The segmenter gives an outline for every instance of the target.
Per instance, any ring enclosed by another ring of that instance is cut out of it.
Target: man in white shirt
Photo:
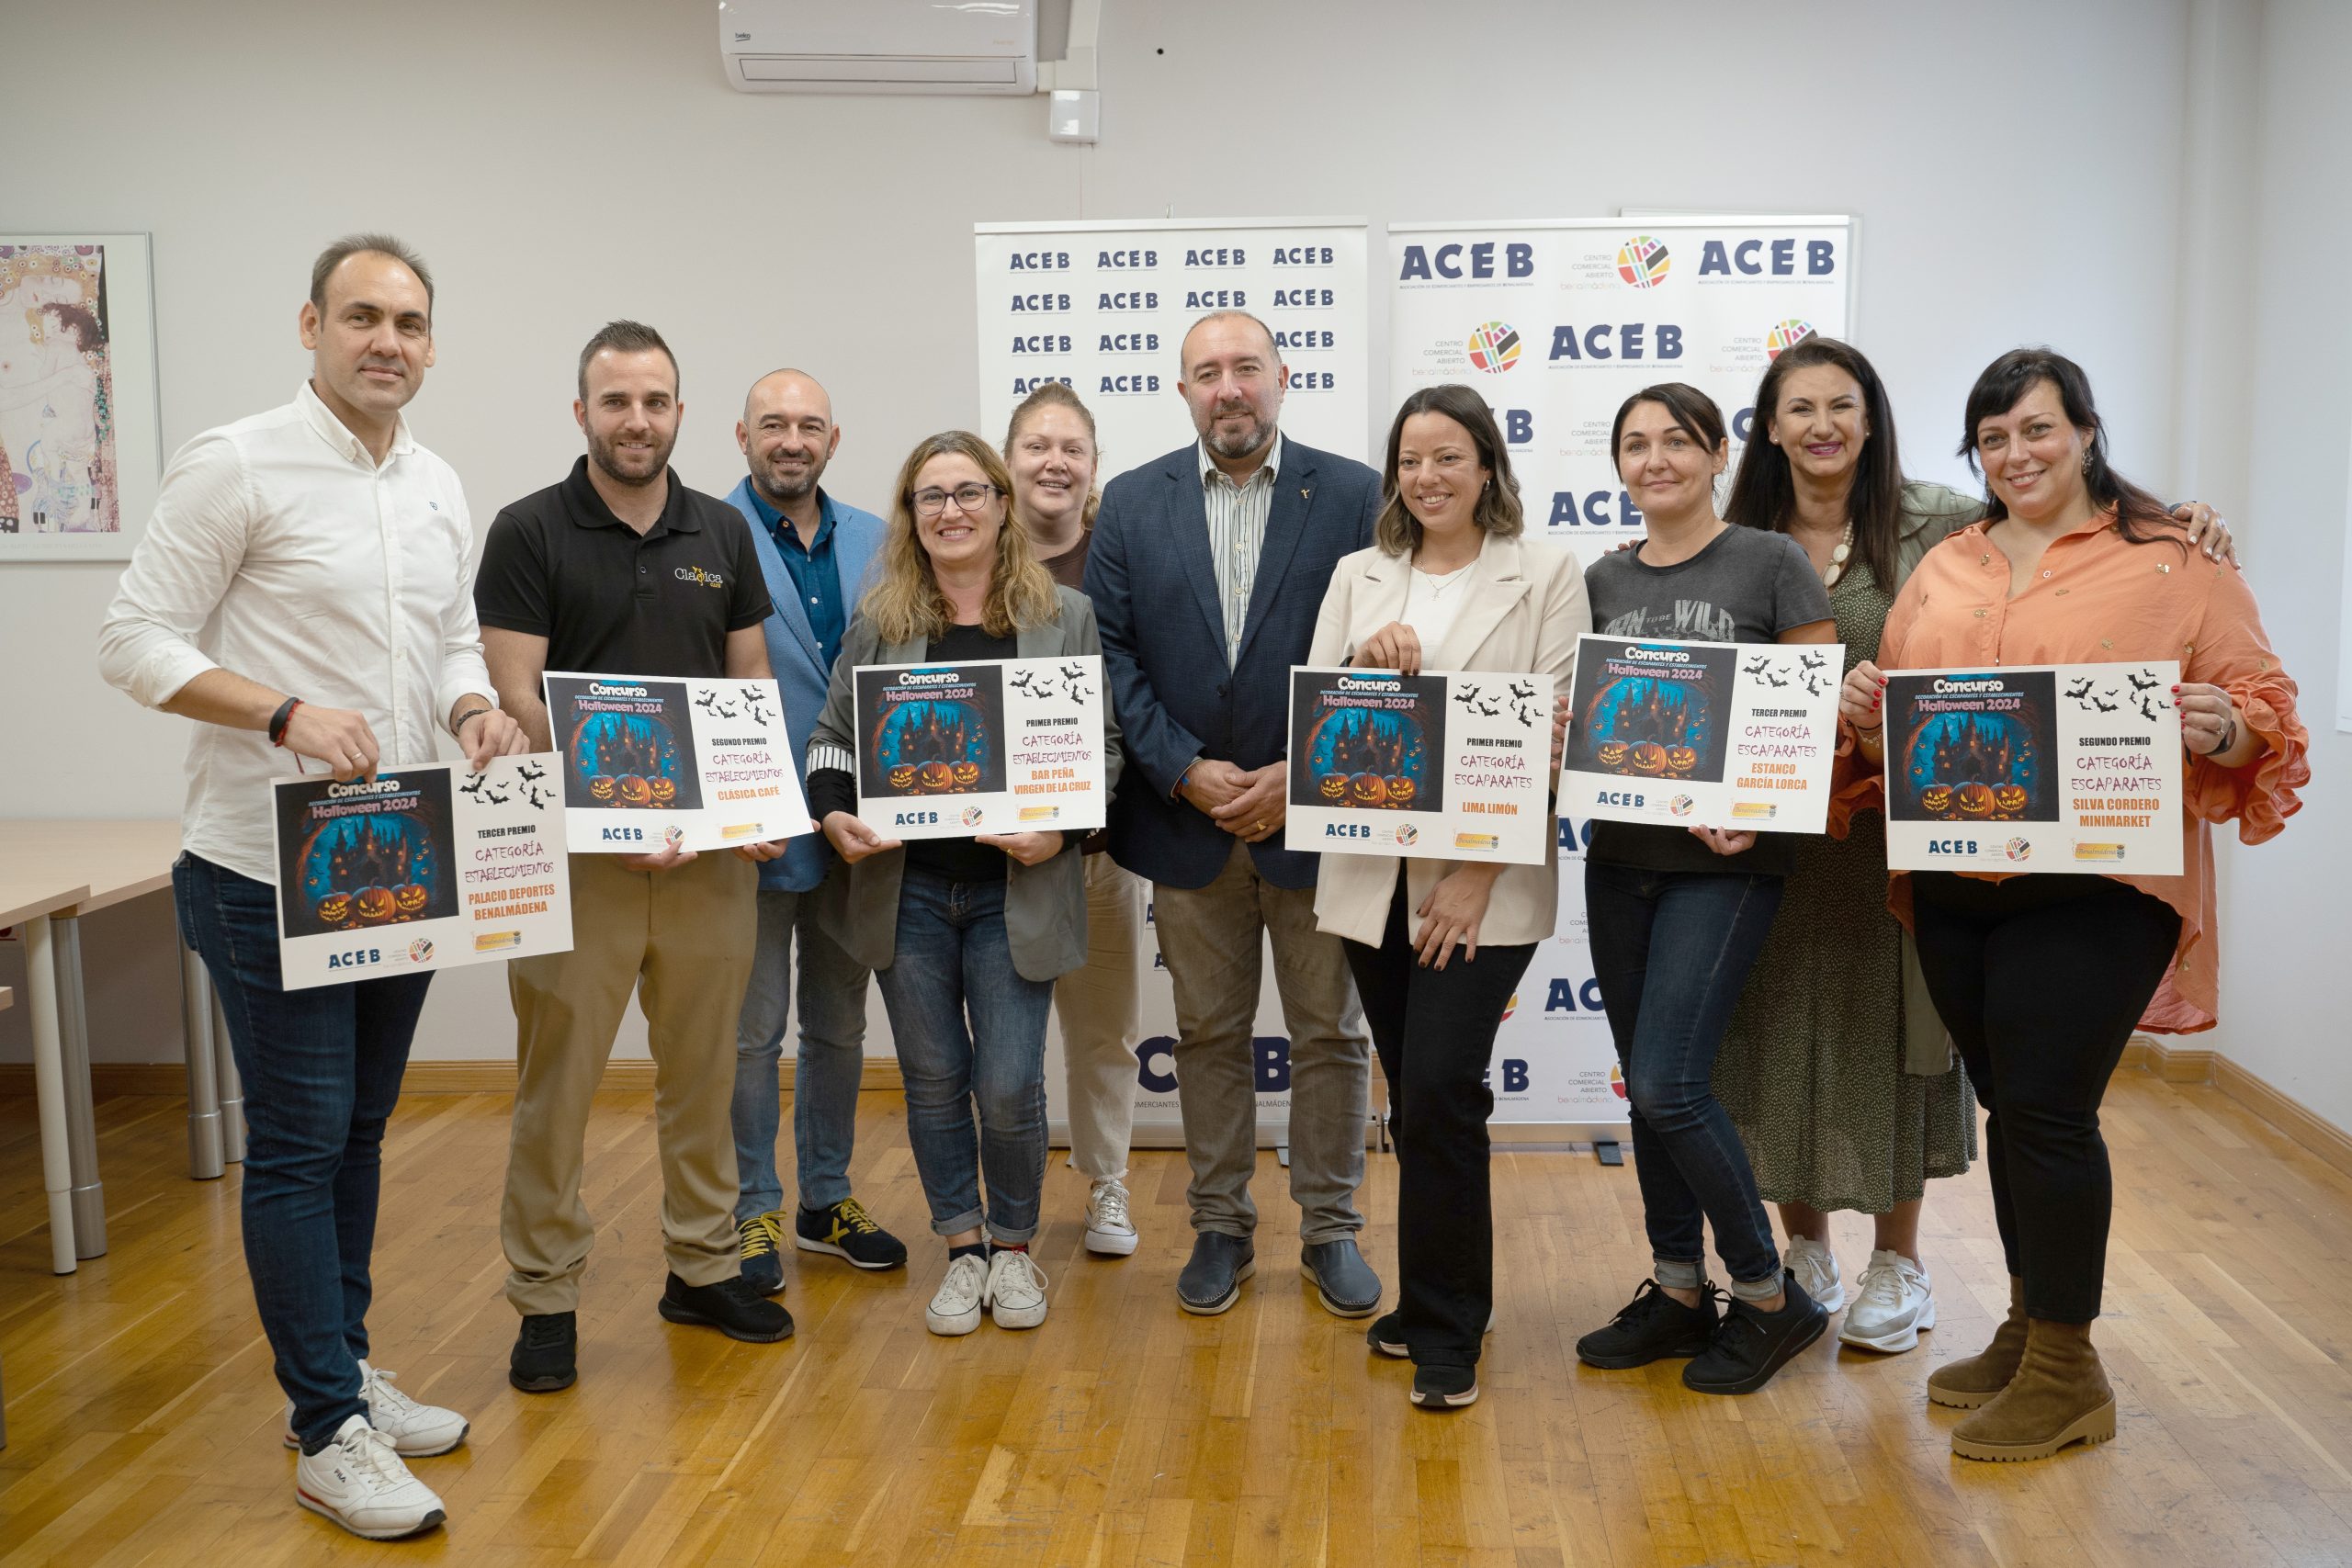
[[[448,1451],[465,1438],[464,1417],[406,1399],[365,1356],[381,1145],[431,976],[386,977],[288,992],[281,986],[269,784],[318,763],[340,781],[431,760],[445,728],[476,765],[527,749],[522,729],[492,699],[472,602],[469,517],[456,473],[413,440],[401,414],[433,362],[431,279],[421,259],[388,235],[339,240],[319,257],[298,323],[313,371],[291,403],[199,434],[179,451],[99,636],[101,673],[141,704],[193,719],[182,853],[173,871],[180,928],[216,985],[245,1093],[248,1142],[242,1196],[247,1268],[288,1406],[286,1441],[298,1449],[297,1501],[367,1538],[405,1536],[442,1522],[442,1501],[405,1469],[404,1458]]]

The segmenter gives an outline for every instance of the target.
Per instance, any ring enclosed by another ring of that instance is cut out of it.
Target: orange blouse
[[[2191,1032],[2214,1026],[2218,980],[2213,856],[2210,823],[2236,819],[2245,844],[2268,840],[2301,806],[2295,791],[2309,781],[2307,730],[2296,714],[2297,683],[2283,671],[2262,628],[2255,599],[2238,570],[2161,541],[2137,546],[2121,537],[2110,509],[2050,544],[2031,582],[2010,598],[2011,564],[1978,523],[1955,533],[1928,554],[1902,589],[1888,616],[1876,662],[1886,670],[2177,659],[2185,680],[2224,688],[2267,750],[2241,768],[2222,769],[2201,756],[2186,757],[2183,875],[2116,877],[2164,901],[2182,917],[2176,963],[2142,1026],[2165,1032]],[[1849,753],[1849,768],[1832,812],[1834,831],[1857,809],[1883,806],[1883,773]],[[1890,907],[1907,927],[1912,917],[1908,873],[1891,876]],[[2007,874],[1969,873],[1996,880]]]

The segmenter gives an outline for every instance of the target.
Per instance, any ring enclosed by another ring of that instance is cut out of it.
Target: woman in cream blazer
[[[1556,832],[1540,866],[1346,854],[1322,856],[1315,908],[1320,930],[1340,936],[1386,1078],[1399,1164],[1399,1306],[1371,1327],[1373,1348],[1416,1362],[1412,1403],[1429,1409],[1460,1408],[1476,1399],[1476,1367],[1493,1306],[1487,1123],[1493,1098],[1484,1080],[1497,1030],[1537,944],[1554,933],[1557,899]],[[1505,446],[1485,400],[1469,387],[1438,386],[1415,392],[1400,409],[1389,438],[1375,546],[1341,558],[1323,602],[1309,661],[1316,666],[1545,673],[1566,693],[1578,637],[1592,629],[1580,566],[1565,549],[1522,536],[1523,518]]]

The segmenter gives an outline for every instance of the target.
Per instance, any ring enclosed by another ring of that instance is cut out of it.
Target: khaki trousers
[[[731,1213],[739,1186],[730,1116],[736,1055],[736,1025],[755,950],[755,867],[725,852],[702,852],[695,860],[664,872],[633,871],[608,854],[571,856],[573,950],[510,963],[510,988],[517,1021],[518,1080],[502,1213],[502,1239],[511,1270],[505,1293],[520,1314],[575,1311],[595,1226],[581,1198],[584,1135],[591,1105],[631,993],[639,993],[654,1063],[656,1134],[663,1180],[662,1224],[667,1267],[690,1285],[711,1285],[741,1269]]]
[[[1087,963],[1057,980],[1054,1001],[1063,1040],[1072,1165],[1092,1182],[1126,1179],[1138,1078],[1140,938],[1143,922],[1144,883],[1103,852],[1085,856],[1088,929]]]

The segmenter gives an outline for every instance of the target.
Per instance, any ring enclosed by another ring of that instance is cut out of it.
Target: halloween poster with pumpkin
[[[670,840],[693,852],[783,839],[809,832],[792,740],[787,735],[776,682],[771,679],[672,679],[549,671],[543,677],[550,727],[562,762],[562,795],[576,852],[636,853],[657,852]]]
[[[956,664],[861,666],[854,671],[860,818],[884,835],[903,840],[1039,830],[1085,831],[1102,826],[1106,818],[1104,728],[1101,660],[1096,656],[967,661]]]
[[[1541,864],[1554,836],[1553,818],[1545,804],[1552,684],[1549,675],[1466,672],[1409,676],[1382,670],[1293,668],[1289,717],[1289,797],[1284,835],[1286,848],[1313,852],[1360,853]]]
[[[1889,863],[1892,869],[1996,869],[2003,872],[2177,874],[2181,868],[2179,716],[2169,701],[2177,664],[2159,661],[1887,672],[1885,771]]]

